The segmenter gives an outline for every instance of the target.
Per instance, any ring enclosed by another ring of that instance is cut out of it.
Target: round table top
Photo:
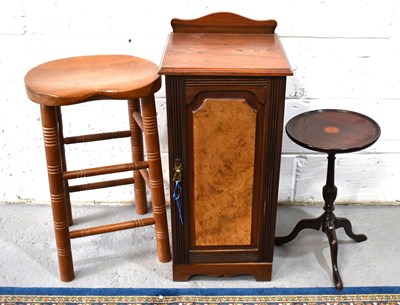
[[[380,127],[374,120],[360,113],[345,110],[331,109],[322,109],[303,113],[289,120],[286,126],[286,131],[290,139],[301,146],[316,151],[330,153],[341,153],[358,151],[367,148],[376,142],[380,135]]]

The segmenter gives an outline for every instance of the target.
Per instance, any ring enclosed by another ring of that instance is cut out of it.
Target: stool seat
[[[295,117],[288,122],[286,126],[287,136],[296,143],[301,146],[311,150],[328,153],[344,153],[358,151],[367,148],[376,142],[380,135],[380,128],[376,122],[370,118],[362,114],[346,110],[328,109],[322,109],[303,113]]]
[[[28,97],[33,101],[40,104],[50,106],[61,106],[80,103],[91,100],[110,99],[133,99],[150,95],[159,90],[161,86],[161,78],[158,74],[158,66],[151,62],[145,59],[128,55],[94,55],[90,56],[84,56],[65,58],[47,62],[37,66],[28,72],[25,77],[25,84]]]

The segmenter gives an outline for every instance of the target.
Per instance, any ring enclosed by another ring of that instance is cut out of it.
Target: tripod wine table
[[[299,115],[293,118],[287,123],[286,128],[287,134],[289,138],[299,145],[314,151],[323,152],[328,154],[328,163],[326,184],[323,188],[324,212],[320,217],[313,219],[305,219],[300,221],[289,235],[275,238],[275,244],[280,245],[292,241],[298,234],[302,230],[308,228],[318,230],[322,230],[326,235],[329,242],[333,272],[333,278],[335,286],[339,290],[343,288],[342,281],[339,272],[337,262],[338,244],[335,229],[343,227],[348,236],[358,242],[366,241],[367,237],[362,234],[354,234],[349,219],[336,217],[334,213],[334,204],[337,194],[337,188],[334,183],[335,155],[339,153],[348,153],[362,150],[370,146],[376,142],[380,135],[380,127],[375,121],[368,117],[359,113],[344,110],[328,109],[307,112]]]

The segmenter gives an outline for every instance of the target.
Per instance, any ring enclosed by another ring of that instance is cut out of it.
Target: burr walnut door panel
[[[222,246],[251,245],[252,217],[253,209],[252,205],[255,149],[256,119],[256,112],[245,99],[235,98],[207,98],[194,102],[188,113],[193,127],[189,144],[193,150],[192,162],[193,186],[191,194],[192,200],[192,212],[190,216],[194,229],[192,240],[193,247],[202,246]]]

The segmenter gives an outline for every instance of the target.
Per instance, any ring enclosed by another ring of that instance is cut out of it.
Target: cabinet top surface
[[[166,75],[227,75],[250,76],[288,76],[293,75],[291,68],[282,45],[279,38],[276,34],[230,34],[208,33],[171,33],[168,40],[160,68],[159,74]]]

